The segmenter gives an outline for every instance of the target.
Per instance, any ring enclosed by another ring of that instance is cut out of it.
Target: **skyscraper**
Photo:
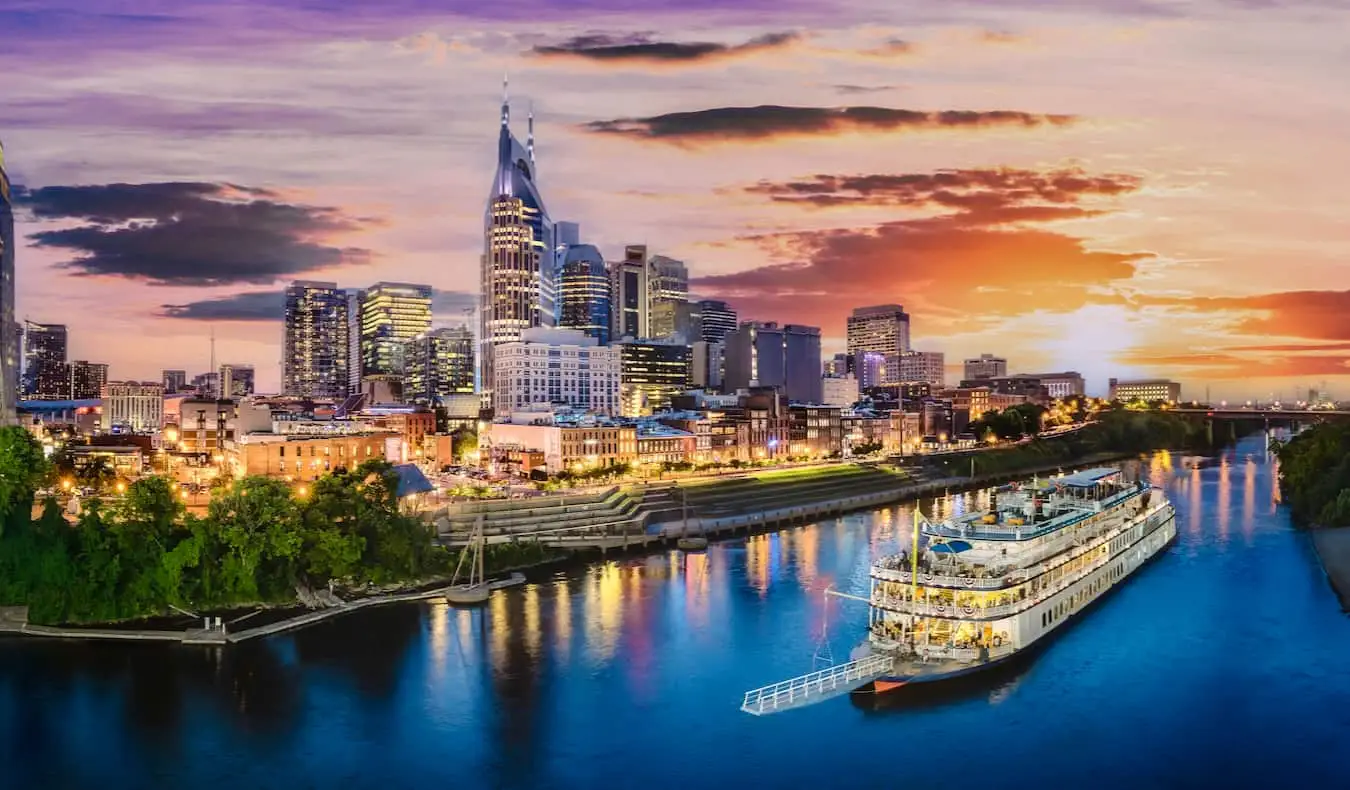
[[[63,400],[70,398],[70,369],[67,363],[68,335],[66,326],[61,324],[43,324],[25,321],[24,332],[24,392],[26,398],[36,400]]]
[[[698,301],[698,311],[700,315],[702,340],[715,343],[723,341],[728,334],[737,330],[737,313],[728,306],[726,302],[711,300]]]
[[[687,333],[690,321],[690,312],[688,306],[688,270],[683,262],[657,254],[649,259],[650,317],[650,331],[653,338],[671,338],[683,329]],[[685,342],[698,338],[684,337]]]
[[[455,328],[439,328],[418,336],[407,342],[405,353],[405,378],[404,397],[409,401],[427,404],[434,404],[453,394],[470,394],[474,392],[474,339],[472,331],[466,326]]]
[[[567,247],[560,271],[559,288],[561,307],[560,327],[578,329],[595,338],[603,345],[610,342],[610,327],[612,306],[611,283],[604,260],[597,248],[588,244],[574,244]]]
[[[362,295],[360,309],[360,337],[362,377],[377,376],[401,377],[405,373],[403,354],[406,342],[430,330],[432,286],[381,282],[365,290]]]
[[[863,354],[870,352],[897,359],[910,350],[909,317],[900,305],[887,304],[867,307],[855,308],[847,321],[847,352],[858,358]],[[895,383],[894,381],[870,381],[864,376],[860,376],[860,383],[864,388]]]
[[[634,417],[649,415],[653,412],[667,408],[670,404],[671,397],[689,388],[691,379],[691,348],[685,344],[654,341],[625,340],[621,344],[621,387],[623,416]]]
[[[647,248],[643,245],[628,245],[625,250],[625,259],[614,264],[611,271],[613,307],[612,338],[617,341],[627,338],[645,339],[650,337],[650,271],[647,260]]]
[[[504,84],[497,165],[485,215],[485,250],[481,260],[480,337],[481,382],[486,402],[492,403],[490,390],[494,382],[494,349],[497,345],[518,340],[524,330],[533,327],[553,327],[557,323],[554,259],[553,227],[535,182],[535,164],[533,148],[533,114],[529,119],[529,137],[523,147],[510,131],[509,105]]]
[[[945,355],[941,352],[911,350],[899,355],[895,364],[890,358],[887,359],[888,379],[897,382],[909,383],[916,382],[926,382],[936,387],[945,386]],[[896,370],[888,370],[895,365]]]
[[[822,397],[820,348],[820,328],[789,324],[782,327],[773,322],[746,322],[726,337],[723,387],[728,392],[750,387],[777,387],[790,400],[805,403],[819,403]]]
[[[10,186],[5,167],[3,144],[0,141],[0,425],[7,425],[16,422],[16,399],[19,389],[19,328],[14,318],[15,302],[15,241]]]
[[[105,363],[93,363],[78,359],[71,364],[71,398],[76,400],[101,398],[103,387],[108,383],[108,370],[109,366]]]
[[[285,300],[283,368],[283,393],[291,396],[328,399],[343,399],[348,393],[348,296],[332,282],[295,281],[286,289]]]

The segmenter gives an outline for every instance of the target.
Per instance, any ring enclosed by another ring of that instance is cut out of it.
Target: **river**
[[[896,508],[714,545],[704,554],[669,553],[577,568],[495,596],[478,612],[422,603],[362,612],[298,632],[228,649],[0,640],[0,788],[76,788],[626,788],[775,787],[937,788],[1344,786],[1342,748],[1350,737],[1350,629],[1306,539],[1276,505],[1275,471],[1259,437],[1249,437],[1200,469],[1160,452],[1142,470],[1177,503],[1178,543],[1075,623],[1022,670],[881,711],[863,711],[845,698],[758,719],[738,711],[743,691],[810,670],[825,616],[824,587],[865,594],[868,562],[908,541],[909,510]],[[844,661],[864,632],[866,606],[831,598],[827,631],[834,658]],[[976,494],[920,503],[925,511],[970,505]]]

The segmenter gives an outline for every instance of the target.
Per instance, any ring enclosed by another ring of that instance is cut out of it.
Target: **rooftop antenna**
[[[502,126],[509,126],[509,105],[508,82],[508,75],[504,72],[502,85],[503,89],[502,102],[501,122]]]
[[[208,381],[213,380],[209,378],[213,374],[215,377],[215,385],[213,390],[214,398],[220,399],[220,379],[219,372],[216,367],[215,342],[214,325],[210,325],[210,365],[208,374]]]
[[[532,174],[535,169],[534,142],[534,114],[531,100],[528,106],[528,119],[527,148]]]

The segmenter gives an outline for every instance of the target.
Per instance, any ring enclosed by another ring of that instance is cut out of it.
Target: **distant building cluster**
[[[65,428],[119,464],[144,456],[193,487],[221,473],[270,475],[299,483],[371,459],[449,464],[453,430],[466,429],[479,433],[481,463],[509,472],[565,471],[621,464],[697,463],[850,455],[858,448],[896,453],[970,442],[970,425],[991,411],[1085,394],[1083,377],[1076,372],[1010,373],[1008,359],[986,353],[963,361],[959,386],[949,387],[944,353],[912,346],[911,315],[898,303],[855,307],[844,323],[845,351],[823,360],[821,327],[741,317],[727,301],[694,298],[686,263],[631,243],[610,261],[577,223],[552,220],[540,189],[531,115],[524,144],[511,131],[510,104],[503,96],[495,171],[485,206],[479,294],[461,321],[436,327],[431,285],[389,281],[354,289],[323,281],[295,280],[284,289],[280,392],[260,396],[253,364],[216,361],[213,340],[205,372],[166,368],[158,382],[113,379],[106,363],[70,359],[68,327],[14,318],[14,216],[0,147],[0,423],[14,422],[21,400],[27,425],[39,431]],[[1171,380],[1110,380],[1112,399],[1177,403],[1181,387]]]

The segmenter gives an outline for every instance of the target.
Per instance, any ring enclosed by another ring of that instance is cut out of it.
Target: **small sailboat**
[[[676,542],[677,548],[682,551],[688,552],[705,550],[708,546],[708,539],[702,535],[689,535],[687,492],[682,491],[682,522],[681,533]]]
[[[483,555],[486,541],[483,531],[483,518],[480,514],[469,542],[463,549],[450,585],[444,591],[444,598],[449,604],[468,605],[478,605],[486,602],[492,590],[485,578]],[[466,582],[459,582],[460,576],[468,560],[468,573]]]

